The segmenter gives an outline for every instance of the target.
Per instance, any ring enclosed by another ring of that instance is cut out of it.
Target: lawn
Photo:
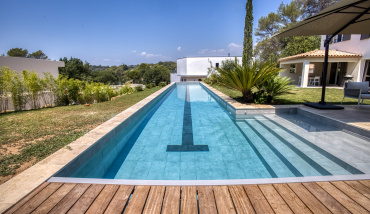
[[[322,88],[299,88],[293,87],[291,94],[282,95],[277,97],[274,104],[301,104],[309,102],[318,102],[321,100],[321,96]],[[325,101],[329,103],[336,104],[340,104],[343,98],[343,89],[327,88],[326,91]],[[217,85],[211,85],[216,89],[227,95],[232,98],[240,102],[244,102],[242,98],[242,93],[233,89],[227,88],[223,86]],[[347,105],[351,104],[352,105],[357,105],[357,100],[349,98],[345,98],[343,104]],[[364,104],[370,104],[370,100],[364,100]]]
[[[66,106],[19,112],[6,113],[0,114],[0,184],[2,183],[63,147],[67,145],[83,135],[146,97],[159,90],[160,87],[153,88],[116,98],[112,101],[93,104],[89,106],[82,105]]]

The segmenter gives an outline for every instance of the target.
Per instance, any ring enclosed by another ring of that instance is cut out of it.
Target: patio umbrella
[[[339,34],[370,34],[370,0],[342,0],[338,2],[314,15],[300,22],[294,26],[278,34],[274,35],[278,37],[297,36],[324,35],[328,35],[324,43],[325,49],[324,67],[322,77],[322,92],[321,101],[318,103],[307,103],[306,105],[316,108],[323,109],[343,109],[343,107],[326,104],[325,99],[325,95],[328,61],[329,43],[333,37]]]

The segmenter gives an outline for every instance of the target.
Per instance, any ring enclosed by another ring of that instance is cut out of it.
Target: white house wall
[[[214,68],[216,67],[216,63],[220,63],[219,64],[220,67],[222,65],[222,61],[229,60],[233,60],[236,58],[234,57],[188,57],[190,58],[185,58],[187,59],[187,63],[186,68],[187,72],[186,75],[190,76],[192,75],[197,76],[202,75],[207,76],[208,72],[208,68],[210,68],[211,63]],[[238,59],[241,63],[241,57],[238,57]]]
[[[46,73],[48,72],[52,74],[56,79],[59,76],[58,67],[65,67],[65,63],[62,61],[55,61],[38,59],[26,58],[18,57],[14,57],[0,56],[0,68],[4,66],[6,66],[13,70],[20,72],[24,70],[32,71],[30,70],[32,70],[38,73],[39,77],[43,77],[45,75],[42,73]]]
[[[336,50],[350,53],[361,54],[363,59],[370,59],[370,38],[366,39],[360,40],[361,36],[360,34],[352,34],[350,40],[330,44],[329,49],[332,50]],[[323,42],[321,42],[321,46],[320,49],[323,50],[325,49]],[[327,36],[321,36],[322,41],[324,41],[326,37]]]

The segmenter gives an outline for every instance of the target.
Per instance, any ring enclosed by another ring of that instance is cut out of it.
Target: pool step
[[[364,173],[329,153],[302,137],[290,130],[284,127],[277,122],[263,116],[257,116],[253,118],[240,121],[235,121],[238,127],[248,141],[258,152],[263,154],[264,160],[278,177],[288,177],[293,176],[297,177],[306,176],[314,176],[338,174],[362,174]]]

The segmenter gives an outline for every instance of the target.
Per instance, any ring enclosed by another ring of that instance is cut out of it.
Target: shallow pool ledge
[[[244,104],[237,101],[224,94],[206,83],[200,82],[203,88],[213,95],[216,100],[235,117],[237,118],[244,115],[251,114],[265,114],[286,113],[296,113],[297,109],[304,105],[278,105],[256,104]]]
[[[13,178],[1,185],[0,186],[0,213],[2,213],[10,207],[35,189],[48,179],[83,152],[93,144],[110,132],[116,127],[147,104],[153,101],[158,97],[172,88],[175,83],[171,83],[122,112],[112,118],[89,132],[75,141],[69,144],[69,148],[64,147]]]

